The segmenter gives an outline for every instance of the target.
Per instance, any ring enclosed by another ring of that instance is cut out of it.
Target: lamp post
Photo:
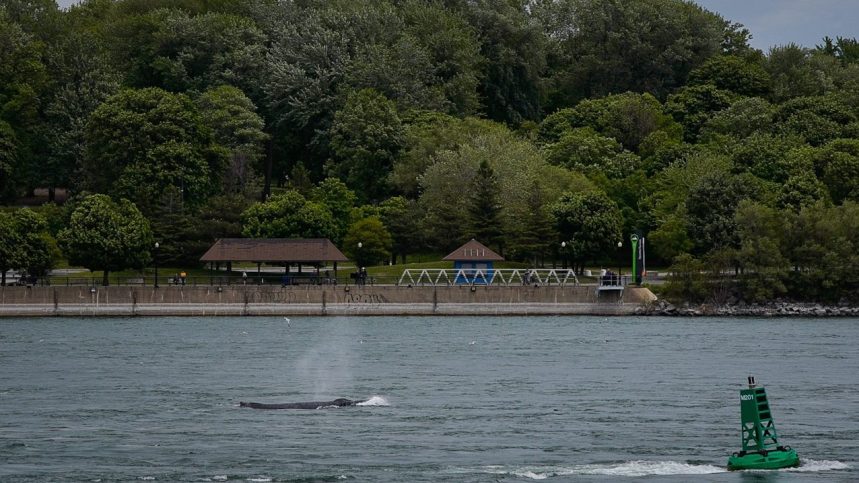
[[[622,241],[618,241],[617,245],[620,255],[619,254],[618,276],[618,285],[622,285],[622,260],[623,256],[622,249],[623,245]]]
[[[359,241],[357,244],[358,249],[356,255],[356,268],[358,273],[356,281],[359,285],[363,285],[363,260],[361,254],[363,243]]]
[[[562,256],[562,267],[563,269],[567,269],[566,250],[566,242],[562,240],[561,244]]]
[[[158,242],[155,242],[153,256],[154,260],[155,274],[154,288],[158,288],[159,287],[158,280],[158,255],[157,257],[159,246],[160,246]]]

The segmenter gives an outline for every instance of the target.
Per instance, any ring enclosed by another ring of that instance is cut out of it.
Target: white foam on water
[[[610,464],[596,464],[565,466],[526,466],[522,467],[488,466],[480,468],[483,472],[500,475],[508,475],[535,480],[542,480],[552,477],[581,475],[627,477],[701,475],[723,473],[728,471],[725,467],[702,464],[696,464],[674,461],[652,461],[637,460]],[[838,461],[805,459],[800,467],[777,470],[784,472],[817,472],[847,469],[852,468],[849,464]],[[770,472],[774,470],[746,470],[743,472]]]
[[[800,466],[793,468],[786,468],[779,471],[792,472],[816,472],[847,469],[851,468],[850,465],[839,461],[831,460],[822,460],[804,459],[800,458]]]
[[[549,474],[541,474],[525,470],[527,471],[513,471],[512,474],[516,476],[521,477],[537,480],[545,479],[549,477]]]
[[[389,401],[383,396],[378,396],[374,395],[367,400],[356,404],[358,406],[390,406]]]
[[[262,476],[261,477],[253,478],[249,478],[248,481],[255,482],[264,483],[271,482],[273,478]]]
[[[711,465],[694,464],[672,461],[629,461],[624,463],[606,464],[576,465],[567,467],[559,466],[508,468],[497,466],[491,466],[482,468],[489,473],[503,475],[509,475],[536,480],[541,480],[557,476],[590,475],[626,477],[657,476],[686,475],[702,475],[728,472],[725,468]]]
[[[228,476],[226,475],[215,475],[212,479],[216,481],[226,481],[228,480]]]
[[[582,465],[576,468],[576,472],[571,474],[625,476],[635,477],[656,475],[660,476],[677,475],[702,475],[728,472],[726,468],[712,465],[695,464],[673,461],[648,461],[639,460],[609,465]]]

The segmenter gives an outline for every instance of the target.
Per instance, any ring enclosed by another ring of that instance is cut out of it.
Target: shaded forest
[[[8,208],[0,212],[0,268],[43,273],[59,259],[99,271],[141,268],[151,261],[150,245],[158,240],[163,263],[194,264],[215,239],[223,237],[329,237],[363,265],[406,260],[413,253],[443,253],[474,237],[511,259],[539,264],[568,259],[577,269],[618,259],[617,242],[637,233],[647,238],[649,265],[671,267],[677,275],[669,290],[687,300],[725,299],[737,291],[750,301],[787,297],[830,301],[853,300],[859,293],[859,83],[859,42],[851,38],[824,38],[813,49],[790,44],[761,51],[748,46],[752,33],[740,25],[684,0],[86,0],[64,12],[51,0],[5,0],[0,7],[0,198]],[[66,203],[16,208],[39,189],[68,192]],[[705,274],[733,274],[728,282]]]

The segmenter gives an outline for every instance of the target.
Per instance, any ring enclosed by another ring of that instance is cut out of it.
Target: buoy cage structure
[[[740,391],[742,451],[733,453],[728,459],[728,470],[767,469],[779,469],[799,466],[800,461],[796,451],[789,447],[780,444],[765,388],[756,386],[754,377],[748,376],[749,387]]]

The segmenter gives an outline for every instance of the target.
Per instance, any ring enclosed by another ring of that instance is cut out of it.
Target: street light
[[[562,254],[562,267],[563,269],[567,269],[566,253],[566,242],[562,240],[561,244]]]
[[[619,252],[620,256],[619,254],[618,276],[618,285],[622,285],[622,262],[623,256],[622,249],[623,245],[622,241],[618,241],[617,245]]]
[[[356,267],[358,272],[357,276],[357,280],[356,280],[359,285],[363,285],[363,260],[361,256],[361,250],[363,246],[362,242],[358,241],[357,246],[358,250],[356,255]]]
[[[160,246],[158,242],[155,242],[154,247],[154,256],[153,254],[155,269],[155,277],[154,288],[158,288],[159,287],[158,282],[158,262],[157,255],[159,247]]]

